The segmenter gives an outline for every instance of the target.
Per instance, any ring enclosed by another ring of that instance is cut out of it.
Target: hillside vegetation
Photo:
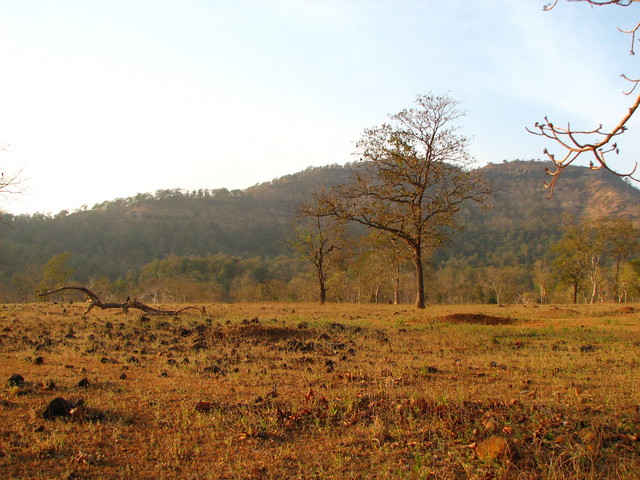
[[[126,290],[150,264],[174,258],[215,256],[217,262],[228,262],[234,277],[248,272],[254,281],[269,279],[287,282],[307,267],[295,260],[287,243],[298,207],[310,198],[310,192],[321,186],[330,186],[348,182],[354,170],[354,165],[311,168],[242,190],[200,190],[191,192],[175,189],[105,202],[80,211],[45,215],[4,216],[7,225],[0,227],[0,280],[9,292],[17,284],[35,283],[36,273],[54,256],[67,252],[74,282],[85,284],[98,281],[120,285]],[[482,211],[470,205],[460,213],[465,230],[455,233],[450,244],[436,252],[432,259],[435,271],[447,266],[475,268],[490,266],[529,266],[549,252],[550,246],[559,239],[563,219],[567,216],[578,218],[611,216],[627,218],[640,225],[640,190],[609,174],[576,167],[567,169],[552,198],[548,199],[543,184],[547,179],[544,162],[514,161],[484,166],[481,171],[493,184],[492,210]]]

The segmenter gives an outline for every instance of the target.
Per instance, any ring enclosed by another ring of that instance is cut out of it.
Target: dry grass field
[[[178,317],[150,317],[135,312],[95,311],[83,316],[86,305],[78,303],[0,305],[0,369],[3,376],[0,392],[0,478],[41,479],[483,479],[638,479],[640,474],[640,306],[432,306],[421,312],[407,306],[279,304],[206,305],[206,315],[182,314]]]

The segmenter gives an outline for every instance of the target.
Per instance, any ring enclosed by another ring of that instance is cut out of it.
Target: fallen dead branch
[[[130,309],[136,309],[152,315],[176,315],[187,310],[196,310],[203,314],[206,312],[204,307],[189,306],[176,310],[169,310],[159,309],[152,307],[140,302],[136,299],[132,300],[127,299],[124,303],[110,302],[102,302],[96,294],[90,290],[84,287],[65,286],[58,289],[51,291],[38,294],[41,297],[49,296],[58,292],[68,290],[74,290],[79,291],[85,295],[90,301],[90,302],[85,314],[89,312],[95,307],[102,309],[111,309],[118,308],[122,309],[125,314]]]

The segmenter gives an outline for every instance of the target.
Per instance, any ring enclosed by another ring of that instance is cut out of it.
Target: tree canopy
[[[403,241],[412,253],[416,278],[416,307],[425,307],[423,261],[425,255],[445,242],[451,231],[459,226],[455,219],[462,205],[468,201],[483,203],[491,191],[477,170],[469,170],[472,160],[467,151],[468,139],[457,133],[456,121],[463,115],[456,101],[447,96],[418,95],[415,108],[405,109],[390,117],[391,122],[365,130],[356,146],[361,163],[353,182],[317,194],[317,201],[328,215],[346,221],[358,223],[368,228],[383,231]]]

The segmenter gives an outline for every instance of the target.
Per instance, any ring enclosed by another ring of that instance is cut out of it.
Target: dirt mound
[[[594,314],[594,316],[599,317],[605,317],[613,315],[624,315],[637,313],[639,310],[633,307],[629,306],[625,306],[623,307]]]
[[[578,315],[580,312],[576,310],[564,308],[554,307],[553,307],[543,312],[541,312],[548,316],[552,316],[559,317],[567,315]]]
[[[615,312],[620,313],[635,313],[636,311],[637,310],[633,307],[629,306],[626,306],[615,310]]]
[[[500,317],[483,314],[459,313],[451,314],[437,318],[437,320],[450,323],[465,323],[470,324],[493,325],[509,325],[515,323],[515,320],[507,317]]]
[[[290,338],[307,338],[314,334],[312,330],[287,327],[271,326],[266,326],[258,324],[253,324],[251,325],[243,325],[236,327],[229,328],[224,330],[225,336],[240,338],[250,338],[271,341]]]

